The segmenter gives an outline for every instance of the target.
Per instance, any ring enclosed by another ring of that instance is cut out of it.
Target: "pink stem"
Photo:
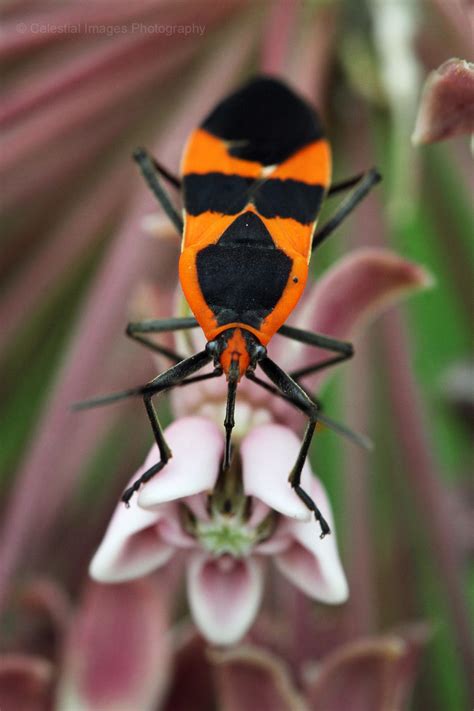
[[[350,636],[366,635],[374,632],[377,618],[377,601],[374,586],[375,575],[374,548],[371,532],[370,496],[373,455],[357,447],[346,445],[345,490],[347,519],[345,540],[346,545],[350,594],[347,630]],[[369,332],[364,338],[358,341],[354,359],[348,365],[348,374],[344,410],[347,414],[347,421],[355,430],[370,433],[372,424],[370,403],[373,398],[373,361]],[[381,246],[380,236],[383,232],[379,210],[374,210],[370,200],[362,203],[354,215],[355,224],[350,234],[351,246]],[[356,146],[351,144],[351,136],[347,136],[347,147],[351,160],[351,167],[356,172],[356,166],[372,159],[373,151],[367,129],[366,117],[357,117],[352,124],[360,138]]]
[[[432,543],[432,553],[436,563],[440,585],[444,587],[447,601],[451,612],[459,650],[465,669],[466,679],[470,680],[472,694],[474,694],[472,671],[474,667],[474,644],[471,632],[470,616],[463,590],[462,559],[450,517],[449,501],[442,484],[442,478],[432,455],[434,447],[427,434],[424,415],[411,362],[409,341],[406,326],[398,311],[393,311],[383,319],[383,334],[385,347],[390,397],[402,450],[406,459],[407,469],[420,517],[427,529]]]
[[[301,28],[301,37],[287,65],[285,73],[291,83],[297,87],[311,102],[315,102],[319,109],[324,109],[327,78],[330,70],[336,37],[337,19],[337,12],[334,7],[323,7],[314,10],[311,23],[307,26]]]
[[[57,203],[57,186],[61,185],[64,189],[69,182],[81,175],[81,171],[89,167],[98,156],[103,156],[114,142],[117,142],[129,124],[129,117],[117,113],[107,124],[100,124],[95,131],[88,132],[80,141],[63,141],[53,147],[48,147],[45,154],[41,154],[36,161],[29,163],[28,170],[21,171],[21,177],[18,171],[13,171],[3,186],[2,197],[2,207],[4,211],[12,210],[34,202],[43,204],[48,200],[48,195],[53,197],[53,210]]]
[[[41,252],[29,261],[3,296],[0,306],[0,321],[2,325],[0,336],[0,348],[9,341],[13,333],[34,310],[41,297],[52,283],[56,283],[63,273],[73,268],[75,263],[100,236],[100,230],[111,216],[115,213],[124,200],[125,174],[131,172],[123,166],[118,172],[115,166],[112,174],[106,175],[98,186],[94,183],[91,190],[87,192],[72,213],[68,213],[66,218],[49,238]]]
[[[50,67],[46,73],[42,66],[32,77],[31,73],[21,84],[17,83],[15,87],[4,96],[0,113],[0,125],[3,126],[36,109],[58,97],[63,98],[66,92],[74,91],[82,85],[89,82],[95,83],[100,79],[110,80],[110,72],[120,72],[124,65],[130,62],[135,62],[136,57],[140,63],[140,55],[143,51],[144,46],[150,44],[150,35],[131,34],[116,38],[113,43],[99,46],[81,54],[77,57],[73,56],[58,67]],[[108,77],[103,75],[108,72]]]
[[[347,563],[350,594],[347,619],[349,636],[356,636],[368,634],[374,632],[376,603],[374,585],[373,543],[371,539],[370,526],[371,514],[369,504],[369,494],[371,470],[370,463],[370,456],[365,450],[348,444],[345,448],[345,465],[344,469],[345,497],[346,502],[344,519],[345,539],[345,559]],[[367,343],[361,342],[357,349],[356,360],[349,365],[348,379],[345,395],[344,417],[350,426],[359,431],[366,432],[370,431],[369,410],[368,403],[372,400],[370,353]]]
[[[145,42],[138,46],[132,64],[126,57],[121,59],[115,67],[114,75],[107,74],[99,80],[78,88],[74,93],[63,96],[44,112],[27,119],[7,136],[0,159],[0,169],[9,175],[11,170],[25,161],[30,161],[36,150],[63,135],[69,136],[74,130],[85,130],[88,124],[92,124],[95,131],[98,122],[108,121],[120,102],[127,102],[127,113],[133,115],[135,105],[133,97],[160,77],[166,75],[175,62],[176,51],[179,58],[190,55],[197,47],[199,40],[198,36],[187,37],[183,34],[169,35],[160,35],[160,40],[157,44],[154,34],[149,34]],[[218,9],[208,4],[198,10],[194,7],[194,14],[189,12],[184,16],[188,22],[200,21],[208,29],[224,18],[233,7],[233,2],[229,2]],[[173,17],[174,22],[181,17]]]
[[[295,31],[295,26],[297,17],[298,3],[293,0],[277,0],[271,4],[269,13],[266,19],[264,36],[262,42],[260,66],[263,73],[274,74],[276,75],[282,73],[288,54],[291,38]]]
[[[8,210],[31,201],[46,202],[48,194],[56,196],[58,184],[65,185],[70,180],[76,178],[84,166],[88,166],[97,156],[101,157],[111,144],[115,144],[134,118],[133,111],[144,110],[144,96],[134,97],[135,107],[127,112],[113,109],[106,113],[106,120],[95,120],[94,130],[85,131],[83,126],[78,126],[76,132],[81,131],[80,141],[74,136],[67,135],[55,145],[42,146],[41,153],[37,153],[35,161],[29,163],[28,171],[21,170],[19,175],[12,171],[4,185],[2,196],[2,208]],[[188,62],[192,46],[184,47],[161,63],[159,72],[176,71],[181,68],[183,63]],[[158,74],[150,78],[154,84],[159,79]],[[48,175],[48,180],[44,181],[44,175]],[[87,117],[88,122],[94,117]],[[132,91],[137,87],[132,85]]]
[[[160,77],[166,76],[175,62],[175,53],[170,54],[168,45],[174,46],[169,42],[162,42],[161,51],[155,50],[150,56],[150,47],[142,56],[143,63],[122,68],[119,81],[109,77],[82,87],[73,93],[64,95],[45,111],[38,114],[34,114],[5,136],[4,150],[0,159],[0,170],[8,176],[15,167],[30,162],[36,150],[78,130],[84,130],[88,127],[96,129],[98,122],[108,121],[120,103],[128,101],[128,115],[133,114],[134,105],[133,97]],[[189,41],[184,47],[185,53],[189,55],[194,43]]]

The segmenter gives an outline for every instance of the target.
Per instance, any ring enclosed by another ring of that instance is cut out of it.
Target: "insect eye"
[[[217,341],[214,340],[212,341],[207,342],[206,347],[206,351],[208,355],[214,357],[218,355],[219,347]]]
[[[266,357],[267,353],[267,349],[263,346],[262,345],[258,345],[255,350],[255,356],[257,361],[258,361]]]

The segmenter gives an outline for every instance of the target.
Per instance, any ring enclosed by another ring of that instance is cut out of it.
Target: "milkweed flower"
[[[194,620],[204,636],[212,643],[223,645],[235,643],[246,633],[255,618],[262,598],[264,571],[268,558],[272,559],[281,573],[308,596],[326,603],[341,603],[347,598],[348,590],[334,535],[321,540],[309,512],[288,485],[287,476],[299,450],[299,439],[289,428],[276,424],[258,426],[243,439],[231,469],[223,477],[219,475],[224,443],[222,431],[212,420],[201,417],[184,417],[175,422],[165,431],[174,455],[163,471],[143,488],[128,510],[121,503],[117,508],[102,542],[90,566],[90,574],[96,581],[118,583],[145,575],[164,565],[179,551],[185,555],[188,599]],[[306,464],[302,478],[304,486],[315,499],[333,529],[332,514],[323,487]],[[159,453],[155,445],[141,470],[136,473],[134,480],[157,460]]]

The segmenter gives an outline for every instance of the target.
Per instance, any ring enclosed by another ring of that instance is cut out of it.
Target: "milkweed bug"
[[[315,503],[300,485],[301,473],[318,420],[365,446],[367,440],[327,417],[298,382],[302,377],[352,357],[352,344],[284,325],[306,286],[310,254],[329,236],[381,178],[376,169],[331,186],[331,153],[316,111],[286,85],[273,78],[257,77],[219,103],[189,138],[181,164],[182,180],[171,174],[141,148],[133,154],[148,185],[183,238],[178,274],[184,293],[194,317],[129,323],[126,334],[147,346],[176,360],[176,364],[142,387],[79,403],[78,408],[92,407],[135,395],[142,396],[160,454],[160,461],[142,475],[121,497],[127,503],[140,486],[163,468],[171,455],[152,401],[153,396],[175,387],[223,375],[227,378],[226,435],[223,469],[230,467],[231,443],[237,386],[242,376],[286,399],[309,418],[298,456],[289,477],[290,485],[319,522],[322,537],[331,531]],[[266,346],[275,334],[332,351],[335,355],[310,367],[287,373],[267,356]],[[208,342],[203,351],[184,359],[146,338],[146,334],[194,328],[200,326]],[[323,198],[354,188],[323,227],[315,230]],[[179,215],[161,180],[161,176],[183,192],[184,219]],[[194,375],[212,361],[213,372]],[[269,382],[256,376],[257,366],[266,374]]]

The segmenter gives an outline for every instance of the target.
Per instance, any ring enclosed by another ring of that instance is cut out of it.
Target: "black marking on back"
[[[278,179],[269,179],[258,188],[254,200],[258,212],[265,218],[291,218],[303,224],[313,223],[319,213],[324,194],[324,188],[319,185],[314,185],[291,179],[282,180]]]
[[[248,201],[247,195],[249,187],[253,183],[253,178],[247,178],[236,175],[228,175],[216,172],[211,172],[206,174],[196,174],[192,173],[184,176],[183,182],[184,200],[186,211],[193,216],[209,211],[230,215],[235,214],[243,210]]]
[[[318,116],[312,107],[280,81],[271,78],[257,77],[221,102],[203,122],[202,127],[212,134],[230,143],[229,154],[235,157],[268,165],[280,164],[299,149],[324,136]]]
[[[253,202],[261,216],[268,218],[291,218],[303,224],[310,224],[315,220],[319,212],[324,194],[323,186],[309,184],[291,179],[284,180],[272,178],[264,180],[259,185],[254,179],[233,175],[212,172],[205,174],[189,174],[184,177],[184,204],[188,213],[195,216],[207,211],[228,215],[234,215],[242,211],[249,201]]]
[[[206,247],[197,254],[197,270],[199,283],[204,299],[216,317],[218,325],[237,322],[259,328],[262,321],[273,309],[279,301],[287,283],[292,269],[292,260],[281,250],[277,249],[267,229],[257,215],[248,211],[237,218],[234,222],[223,234],[217,243]]]
[[[275,245],[270,233],[260,218],[254,213],[249,211],[237,217],[233,223],[227,228],[218,241],[218,246],[234,246],[245,245],[254,247],[275,249]]]

